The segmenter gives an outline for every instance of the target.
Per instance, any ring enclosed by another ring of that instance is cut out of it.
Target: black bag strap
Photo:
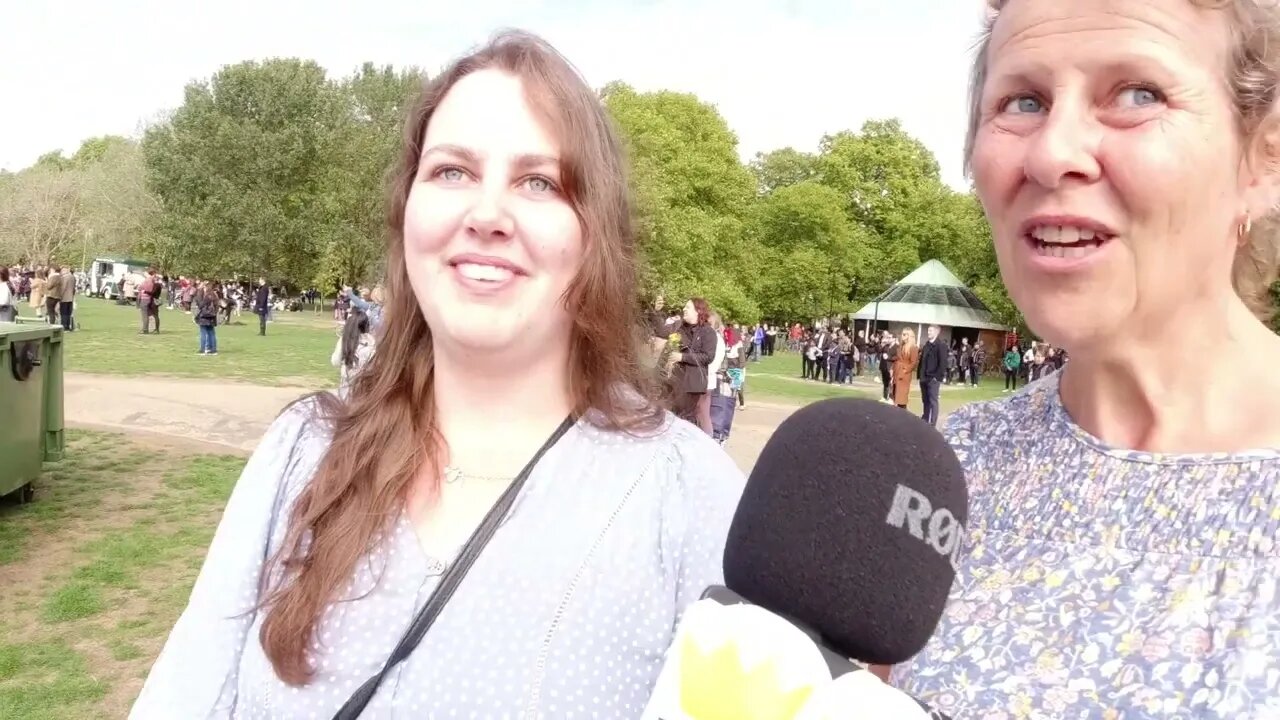
[[[513,505],[532,471],[542,457],[575,423],[571,415],[562,422],[506,489],[459,552],[458,556],[446,571],[430,597],[416,616],[380,671],[360,686],[334,716],[334,720],[357,720],[388,673],[412,653],[453,595],[464,577],[494,534]]]

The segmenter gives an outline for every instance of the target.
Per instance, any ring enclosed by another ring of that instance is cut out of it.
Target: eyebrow
[[[435,155],[445,155],[454,157],[466,163],[479,164],[481,155],[473,149],[463,146],[445,143],[432,146],[423,151],[421,156],[423,160]],[[560,159],[551,155],[535,153],[522,153],[513,159],[512,165],[518,169],[525,170],[536,167],[552,166],[558,169],[560,165]]]
[[[1095,59],[1088,62],[1084,69],[1088,72],[1109,75],[1142,76],[1164,84],[1173,82],[1170,64],[1176,64],[1176,60],[1153,54],[1139,53],[1119,53],[1112,57]],[[996,67],[1000,72],[990,73],[989,79],[1018,85],[1038,84],[1054,78],[1064,67],[1059,64],[1041,59],[1020,59],[1003,68]],[[1070,68],[1077,71],[1081,68]]]

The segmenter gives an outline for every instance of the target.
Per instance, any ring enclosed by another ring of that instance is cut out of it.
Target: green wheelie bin
[[[0,411],[6,419],[6,431],[0,434],[0,496],[15,494],[20,503],[30,502],[34,497],[33,481],[40,477],[43,462],[61,460],[64,448],[62,328],[42,321],[24,322],[20,319],[18,323],[0,323]]]

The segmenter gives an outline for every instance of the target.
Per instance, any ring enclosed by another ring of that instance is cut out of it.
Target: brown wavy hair
[[[698,297],[694,297],[689,301],[693,304],[697,317],[697,325],[701,326],[708,324],[709,318],[711,312],[709,304],[704,298]]]
[[[291,685],[305,685],[315,673],[308,651],[324,613],[350,579],[358,562],[379,542],[403,508],[412,479],[425,464],[438,476],[444,443],[439,434],[434,401],[432,336],[408,281],[402,228],[409,192],[417,176],[424,132],[441,101],[458,80],[476,71],[495,68],[521,78],[530,107],[560,141],[563,189],[581,224],[585,245],[583,263],[562,299],[573,315],[569,357],[573,413],[607,429],[637,434],[658,429],[665,415],[655,400],[655,376],[640,363],[643,340],[635,307],[636,261],[630,200],[621,143],[601,102],[569,62],[544,41],[528,33],[509,31],[455,62],[425,86],[406,119],[401,154],[389,182],[386,296],[378,348],[368,365],[355,379],[345,403],[326,393],[314,396],[317,414],[333,435],[329,449],[291,510],[286,536],[264,574],[260,642],[278,677]]]

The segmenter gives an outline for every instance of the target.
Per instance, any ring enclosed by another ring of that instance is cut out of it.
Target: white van
[[[114,299],[120,295],[122,282],[126,275],[130,273],[145,274],[146,269],[152,265],[148,262],[140,260],[123,258],[97,258],[92,262],[89,272],[89,295],[109,299]]]

